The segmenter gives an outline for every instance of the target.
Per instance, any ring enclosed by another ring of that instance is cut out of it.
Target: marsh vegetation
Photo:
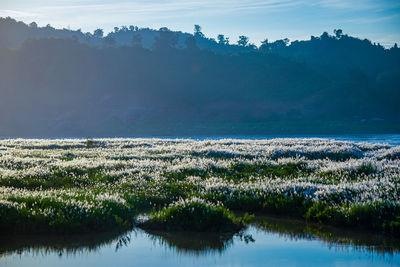
[[[154,224],[156,219],[179,228],[174,230],[190,230],[199,231],[209,229],[221,230],[221,225],[238,225],[238,219],[231,212],[287,216],[321,224],[367,229],[398,236],[400,228],[400,199],[399,195],[400,153],[399,147],[382,144],[358,143],[318,139],[235,140],[231,139],[197,141],[189,139],[66,139],[55,140],[12,139],[0,141],[0,230],[6,232],[81,232],[130,228],[137,223],[137,215],[150,214]],[[173,216],[181,216],[180,224],[175,223]],[[186,216],[193,211],[193,216]]]

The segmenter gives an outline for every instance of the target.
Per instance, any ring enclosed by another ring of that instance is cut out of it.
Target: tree
[[[132,39],[131,41],[131,45],[134,47],[141,47],[142,45],[142,36],[139,34],[135,34]]]
[[[185,40],[186,48],[191,51],[197,50],[199,49],[197,45],[196,44],[196,39],[193,37],[191,36],[189,37]]]
[[[243,47],[247,46],[249,39],[248,37],[244,36],[239,36],[238,45]]]
[[[266,52],[270,50],[268,39],[267,38],[261,42],[261,46],[260,46],[259,50],[263,52]]]
[[[226,37],[222,34],[219,34],[217,37],[218,43],[222,45],[228,45],[229,43],[229,39],[228,37],[224,38]]]
[[[257,46],[255,44],[251,43],[247,45],[247,47],[253,50],[256,50],[257,48]]]
[[[228,45],[229,45],[229,37],[225,37],[225,44]]]
[[[159,36],[155,38],[155,43],[154,41],[153,47],[154,49],[173,48],[175,48],[178,42],[178,35],[175,33],[174,33],[167,28],[165,27],[163,27],[159,29]]]
[[[104,44],[107,46],[114,46],[116,43],[115,38],[111,37],[112,36],[108,36],[104,38]]]
[[[221,44],[225,44],[225,38],[223,34],[219,34],[217,37],[218,43]]]
[[[165,27],[161,27],[159,30],[159,32],[169,32],[170,31],[169,28]]]
[[[33,22],[29,24],[29,27],[33,28],[37,28],[38,26],[36,22]]]
[[[261,42],[261,46],[268,46],[268,38],[266,38]]]
[[[104,31],[103,30],[99,28],[100,29],[96,29],[93,34],[94,36],[94,37],[98,38],[102,38],[104,34]]]
[[[85,38],[85,40],[89,41],[92,37],[92,36],[90,32],[88,32],[84,34]]]
[[[327,32],[323,32],[323,33],[320,37],[320,39],[324,40],[325,39],[329,39],[329,34]]]
[[[119,27],[114,27],[114,32],[117,33],[119,32]]]
[[[197,37],[204,38],[204,35],[201,31],[202,29],[200,25],[194,25],[194,36]]]
[[[284,38],[283,41],[286,47],[290,42],[290,40],[288,38]]]
[[[334,29],[334,33],[337,39],[339,39],[343,36],[343,32],[342,29]]]
[[[287,46],[287,45],[289,41],[290,40],[286,38],[282,40],[276,40],[275,42],[271,43],[268,44],[268,48],[271,50],[281,49]]]

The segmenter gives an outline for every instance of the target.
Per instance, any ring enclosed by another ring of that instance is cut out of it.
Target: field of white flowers
[[[375,229],[396,235],[400,234],[400,148],[384,144],[356,143],[323,139],[219,140],[163,139],[63,139],[55,140],[33,139],[9,139],[0,141],[0,231],[55,231],[60,232],[102,230],[112,227],[131,227],[137,215],[194,198],[221,205],[231,210],[253,213],[263,213],[299,217],[325,224]]]

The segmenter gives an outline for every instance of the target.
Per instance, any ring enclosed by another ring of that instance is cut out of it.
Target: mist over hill
[[[242,36],[237,44],[230,44],[228,39],[221,34],[216,40],[205,37],[197,25],[194,34],[170,31],[166,27],[156,30],[132,26],[117,28],[106,36],[100,28],[92,34],[64,29],[54,29],[50,25],[40,28],[34,23],[27,25],[9,18],[0,18],[0,136],[105,136],[235,134],[278,134],[299,133],[400,132],[400,50],[397,46],[385,48],[368,40],[362,40],[345,34],[339,30],[303,41],[278,40],[274,42],[265,41],[259,46],[251,45],[246,36]]]

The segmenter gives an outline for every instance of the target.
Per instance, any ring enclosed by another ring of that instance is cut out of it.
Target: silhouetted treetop
[[[249,38],[245,36],[241,35],[243,36],[239,36],[238,45],[244,47],[248,45]]]
[[[194,36],[199,38],[203,38],[205,37],[203,33],[201,31],[202,29],[200,25],[194,25]]]
[[[104,33],[102,29],[96,29],[93,34],[94,37],[98,38],[102,38]]]

